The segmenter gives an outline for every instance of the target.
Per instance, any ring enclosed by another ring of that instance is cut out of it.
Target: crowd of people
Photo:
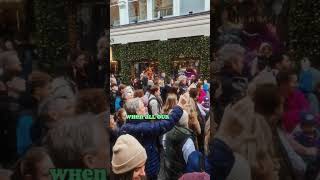
[[[22,47],[14,41],[9,39],[0,39],[0,112],[1,116],[0,139],[2,152],[0,156],[0,179],[21,180],[47,180],[52,179],[48,169],[55,168],[108,168],[108,152],[109,140],[106,128],[105,121],[107,114],[107,97],[105,92],[106,68],[108,41],[106,37],[102,37],[97,44],[97,55],[91,55],[82,49],[72,51],[66,59],[66,63],[58,73],[50,74],[32,65],[37,57],[37,52]]]
[[[276,26],[271,23],[257,22],[251,24],[251,29],[258,29],[262,30],[246,32],[249,28],[236,19],[232,13],[233,9],[226,8],[223,12],[223,23],[219,29],[218,48],[214,55],[216,60],[215,68],[217,73],[215,77],[218,84],[214,90],[213,101],[214,120],[217,124],[216,133],[209,141],[208,172],[214,179],[229,179],[233,171],[242,172],[237,175],[240,179],[279,180],[295,179],[304,180],[320,179],[319,138],[319,95],[318,89],[320,81],[319,76],[320,71],[312,66],[307,56],[301,60],[295,58],[293,50],[286,48],[279,38]]]
[[[206,80],[202,80],[194,75],[188,77],[187,75],[181,74],[174,78],[166,76],[165,73],[151,75],[146,71],[141,73],[140,78],[133,79],[131,84],[121,84],[118,79],[111,75],[110,80],[110,111],[111,115],[110,119],[111,143],[110,147],[112,159],[112,173],[111,177],[115,179],[139,179],[145,177],[149,179],[186,179],[197,176],[209,179],[209,175],[205,173],[199,173],[206,167],[201,162],[204,158],[207,149],[206,140],[209,134],[209,128],[210,122],[209,118],[210,96],[209,90],[210,86]],[[127,115],[147,115],[169,115],[169,119],[157,119],[153,120],[145,119],[128,119]]]

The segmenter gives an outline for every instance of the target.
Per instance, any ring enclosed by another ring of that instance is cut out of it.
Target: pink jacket
[[[206,93],[202,88],[199,94],[198,101],[200,103],[202,103],[206,95]]]
[[[304,95],[301,91],[297,90],[296,90],[290,95],[289,95],[287,99],[284,107],[283,120],[283,126],[284,128],[287,132],[291,133],[295,127],[299,124],[300,120],[300,114],[301,112],[309,110],[309,104]]]

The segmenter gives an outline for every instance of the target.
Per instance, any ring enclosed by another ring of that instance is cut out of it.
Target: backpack
[[[160,113],[161,107],[161,102],[155,97],[150,98],[151,94],[150,94],[148,98],[149,99],[148,102],[148,113],[151,114],[152,114],[152,112],[151,108],[150,103],[152,100],[156,100],[158,103],[158,108]]]

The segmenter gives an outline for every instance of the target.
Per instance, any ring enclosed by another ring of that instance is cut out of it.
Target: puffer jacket
[[[209,144],[211,150],[206,161],[206,171],[210,176],[213,180],[213,178],[217,180],[226,180],[231,171],[233,166],[235,162],[235,159],[234,154],[231,148],[221,140],[216,138]]]
[[[158,146],[157,142],[159,137],[160,136],[171,130],[174,126],[180,119],[183,113],[182,107],[175,106],[172,111],[169,115],[169,119],[161,120],[157,120],[153,122],[146,120],[128,120],[126,124],[121,127],[119,135],[128,134],[133,136],[142,144],[146,151],[147,155],[147,160],[145,169],[147,177],[155,177],[158,175],[160,167],[160,158]]]

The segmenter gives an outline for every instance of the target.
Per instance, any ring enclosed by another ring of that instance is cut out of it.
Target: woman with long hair
[[[169,93],[164,106],[162,111],[164,115],[165,114],[169,114],[169,113],[173,108],[176,104],[177,105],[178,100],[177,99],[177,95],[172,93]]]

